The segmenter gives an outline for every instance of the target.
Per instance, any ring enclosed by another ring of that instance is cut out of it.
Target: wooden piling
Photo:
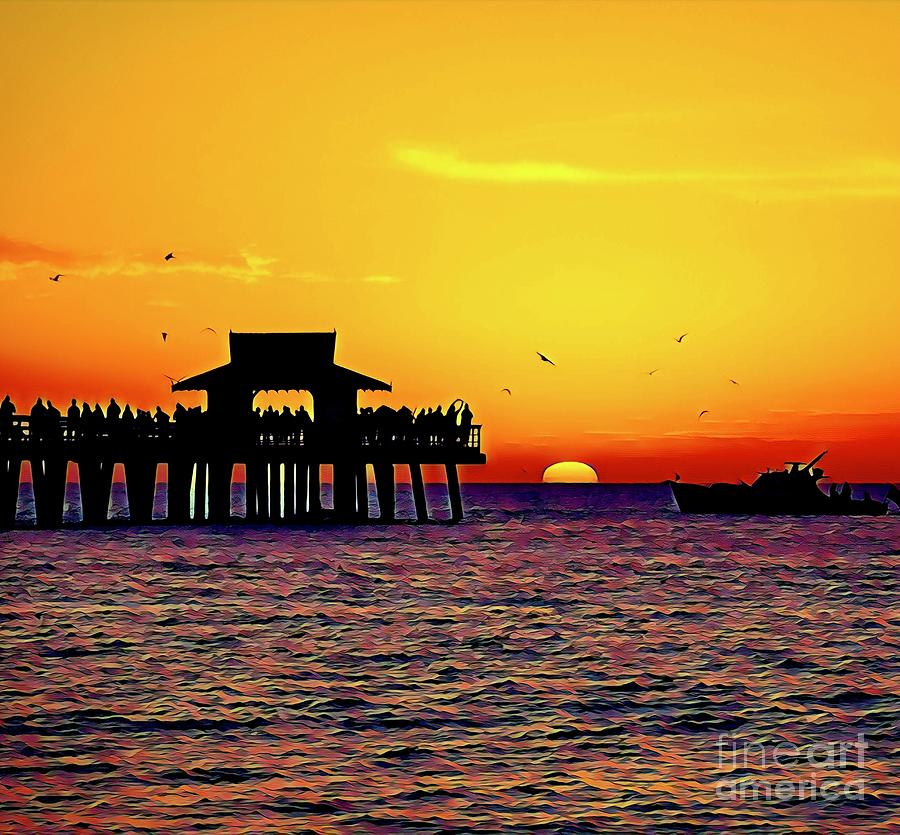
[[[321,488],[320,465],[317,463],[312,463],[308,465],[309,484],[308,499],[309,515],[314,518],[320,517],[322,509],[321,498]]]
[[[291,459],[287,459],[284,464],[284,512],[283,516],[286,521],[292,521],[296,519],[296,505],[295,474],[296,466],[295,461]]]
[[[352,463],[341,462],[333,464],[333,499],[335,516],[343,520],[351,520],[356,513],[356,498],[355,469]]]
[[[209,520],[219,524],[224,524],[230,521],[231,513],[231,486],[233,466],[228,460],[214,459],[209,462],[209,477],[208,481],[209,499]]]
[[[270,520],[276,523],[281,521],[281,502],[282,496],[281,473],[281,463],[277,460],[271,460],[268,466],[269,474],[269,486]]]
[[[21,467],[21,459],[4,455],[0,462],[0,529],[11,529],[15,523]]]
[[[421,466],[419,463],[410,463],[409,468],[417,521],[421,523],[429,521],[427,503]]]
[[[206,521],[207,472],[207,464],[206,460],[201,460],[196,462],[194,485],[194,506],[193,519],[196,523]]]
[[[190,509],[191,481],[193,469],[193,462],[186,457],[169,457],[167,472],[167,522],[178,525],[185,524],[190,521]]]
[[[62,522],[66,477],[68,461],[56,454],[45,459],[33,459],[31,463],[32,483],[34,494],[36,522],[38,527],[44,528],[59,527]]]
[[[368,519],[368,486],[366,468],[365,463],[360,463],[355,466],[356,494],[356,515],[357,519],[362,520]]]
[[[135,457],[124,462],[125,479],[130,521],[140,524],[146,524],[152,521],[152,514],[156,476],[156,461],[144,457]]]
[[[261,522],[267,522],[269,519],[269,484],[267,463],[261,459],[257,459],[253,465],[255,474],[256,498],[256,519]]]
[[[305,519],[309,516],[308,505],[309,483],[309,465],[304,462],[296,462],[295,500],[296,514],[296,518],[301,519]]]
[[[379,508],[379,520],[384,521],[395,521],[395,495],[394,464],[386,462],[378,462],[374,464],[374,469]]]
[[[245,520],[249,523],[257,520],[256,503],[257,486],[256,479],[256,470],[254,462],[248,459],[245,463]]]
[[[102,525],[108,523],[109,513],[109,504],[114,462],[108,459],[92,456],[79,460],[79,481],[82,499],[83,519],[87,525]]]
[[[456,464],[447,463],[445,466],[452,522],[459,522],[464,518],[459,479]]]

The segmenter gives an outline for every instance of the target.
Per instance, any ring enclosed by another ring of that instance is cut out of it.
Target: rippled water
[[[419,831],[502,832],[899,832],[897,753],[900,620],[895,575],[900,559],[900,519],[727,519],[678,516],[664,487],[469,487],[469,519],[462,525],[300,529],[159,529],[0,533],[0,686],[3,698],[0,719],[0,831],[79,831],[368,832]],[[832,799],[717,797],[722,779],[813,780],[865,780],[864,795]],[[794,760],[762,766],[754,756],[735,772],[718,761],[717,739],[724,733],[742,743],[797,745]],[[854,742],[865,733],[865,763],[816,767],[806,757],[812,744]]]

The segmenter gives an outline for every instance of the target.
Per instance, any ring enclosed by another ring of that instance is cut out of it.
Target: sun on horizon
[[[598,483],[599,479],[597,473],[593,467],[583,462],[571,461],[562,461],[547,467],[544,471],[542,479],[544,483]]]

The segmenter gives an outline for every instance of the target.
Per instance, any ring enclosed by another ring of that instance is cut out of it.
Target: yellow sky
[[[172,403],[163,373],[179,377],[224,361],[226,330],[339,329],[338,361],[394,383],[393,403],[419,404],[465,396],[483,422],[495,476],[520,477],[556,460],[588,460],[601,474],[643,477],[667,477],[673,460],[696,459],[697,474],[733,475],[728,456],[775,465],[765,444],[777,440],[805,455],[824,438],[846,448],[839,465],[850,475],[892,477],[900,470],[899,428],[900,122],[896,102],[900,5],[889,3],[235,3],[1,4],[3,128],[0,135],[0,381],[25,405],[37,393]],[[556,368],[538,362],[538,349],[554,359]]]

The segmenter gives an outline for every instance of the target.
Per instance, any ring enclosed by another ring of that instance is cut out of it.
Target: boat
[[[809,462],[786,462],[784,470],[761,472],[751,485],[744,482],[703,485],[684,483],[679,480],[668,481],[678,508],[682,513],[697,514],[754,515],[807,515],[824,516],[835,515],[880,516],[888,513],[888,503],[872,499],[866,491],[862,499],[853,498],[850,485],[846,483],[840,488],[832,483],[827,494],[817,484],[825,477],[822,469],[815,466],[826,454],[825,450]],[[900,497],[900,493],[895,487],[888,497],[895,502]]]

